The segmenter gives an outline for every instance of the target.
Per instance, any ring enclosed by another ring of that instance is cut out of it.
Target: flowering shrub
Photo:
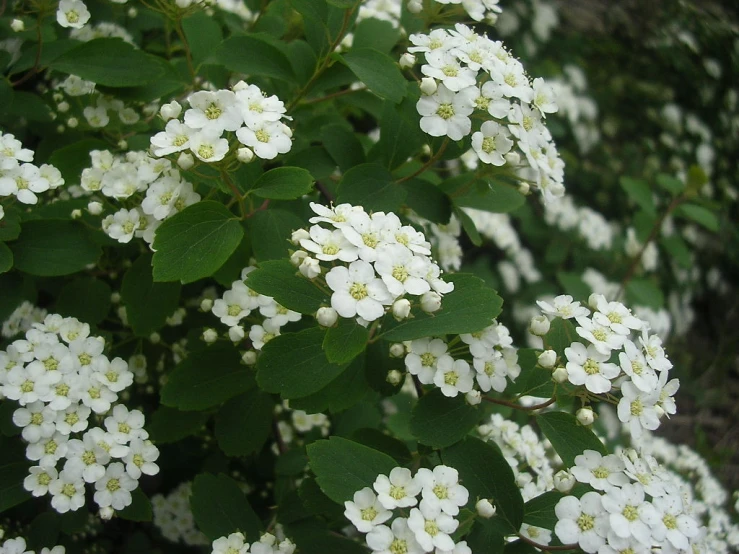
[[[482,554],[565,551],[604,554],[730,552],[739,548],[739,531],[728,495],[700,454],[652,434],[668,428],[698,364],[688,349],[696,302],[732,296],[731,271],[736,271],[736,189],[727,158],[736,137],[737,90],[722,74],[736,68],[710,56],[700,66],[716,83],[688,100],[721,98],[727,110],[717,119],[675,93],[671,103],[625,117],[619,94],[634,87],[649,100],[649,82],[619,66],[615,84],[558,40],[558,10],[542,0],[324,0],[168,1],[53,0],[0,7],[0,288],[0,554],[110,552]],[[680,43],[701,51],[687,21],[678,15],[662,36],[644,42],[650,53]],[[656,74],[657,99],[669,86]],[[719,245],[719,233],[735,242]]]

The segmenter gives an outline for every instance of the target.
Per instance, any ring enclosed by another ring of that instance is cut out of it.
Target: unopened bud
[[[302,262],[299,267],[300,272],[306,277],[310,279],[314,279],[321,274],[321,268],[319,264],[318,260],[308,257],[306,257]]]
[[[465,394],[465,399],[468,404],[473,406],[480,404],[482,400],[481,397],[481,391],[474,389]]]
[[[99,215],[103,212],[103,207],[102,203],[95,201],[91,201],[90,203],[89,201],[87,208],[88,212],[92,215]]]
[[[555,488],[560,492],[565,494],[570,492],[574,486],[576,482],[575,478],[569,471],[565,470],[561,470],[555,474],[553,478]]]
[[[392,312],[394,317],[398,320],[406,319],[410,315],[411,309],[411,305],[408,299],[400,299],[395,301],[392,307]]]
[[[400,384],[403,378],[403,374],[397,370],[392,370],[387,373],[386,381],[392,385],[396,385]]]
[[[61,101],[57,106],[57,108],[58,112],[63,113],[67,113],[65,112],[69,111],[70,107],[69,103],[65,101]]]
[[[577,421],[584,426],[589,426],[594,422],[595,418],[595,414],[591,408],[583,408],[578,410],[576,414]]]
[[[20,32],[25,30],[25,25],[23,21],[19,19],[13,19],[10,24],[11,28],[14,32]]]
[[[133,7],[130,7],[127,12],[128,17],[131,18],[136,18],[138,14],[138,12],[137,8]]]
[[[398,358],[405,356],[406,352],[405,346],[401,343],[395,343],[390,346],[389,351],[391,357]]]
[[[660,419],[664,416],[666,412],[664,410],[660,405],[655,405],[654,407],[655,411]]]
[[[565,383],[568,379],[568,374],[566,368],[563,366],[559,366],[553,371],[552,376],[553,380],[558,383]]]
[[[187,170],[193,167],[195,163],[194,158],[191,153],[182,152],[179,156],[177,160],[177,164],[182,170]]]
[[[229,337],[232,342],[237,343],[244,339],[245,333],[244,328],[238,325],[229,328]]]
[[[242,361],[247,365],[254,365],[257,361],[257,355],[255,351],[251,350],[245,352],[242,356]]]
[[[331,327],[337,322],[338,318],[338,314],[334,308],[328,307],[321,307],[316,313],[315,317],[319,324],[324,327]]]
[[[438,311],[441,307],[441,296],[437,293],[433,291],[428,291],[421,296],[421,307],[424,312],[431,313]]]
[[[542,352],[538,357],[538,362],[540,366],[546,369],[552,369],[555,363],[556,363],[557,355],[555,351],[550,349]]]
[[[520,163],[521,159],[520,154],[517,153],[519,152],[511,151],[504,155],[505,161],[506,159],[506,164],[509,164],[514,166],[518,166]]]
[[[246,147],[241,148],[237,149],[237,160],[243,163],[248,163],[252,161],[255,157],[254,153],[251,149]]]
[[[550,322],[548,318],[542,315],[532,317],[529,327],[529,332],[534,335],[539,336],[543,336],[547,334],[550,328]]]
[[[308,256],[307,252],[299,250],[292,253],[290,257],[290,261],[294,266],[299,267],[302,263]]]
[[[176,101],[171,102],[163,105],[160,109],[160,114],[162,118],[166,121],[171,119],[178,118],[182,110],[182,106]]]
[[[107,521],[111,519],[112,519],[115,514],[115,512],[113,508],[108,506],[109,507],[106,507],[100,508],[99,512],[99,516],[101,520]]]
[[[211,298],[205,298],[201,301],[200,305],[200,309],[204,312],[210,312],[212,309],[214,302]]]
[[[421,1],[422,0],[409,0],[407,7],[408,11],[413,14],[418,14],[422,12],[423,10],[423,5]]]
[[[203,331],[202,338],[206,343],[211,344],[217,341],[218,335],[215,329],[211,328],[208,328]]]
[[[299,245],[301,240],[306,240],[310,239],[310,233],[305,229],[300,229],[294,230],[291,236],[291,242],[295,245]]]
[[[491,518],[497,513],[497,508],[492,504],[490,500],[486,499],[480,499],[475,506],[477,513],[480,517],[487,519]]]
[[[424,77],[421,81],[420,88],[421,92],[426,95],[433,95],[437,90],[438,86],[435,79],[428,77]]]
[[[531,192],[530,186],[529,184],[525,182],[521,182],[518,186],[518,192],[525,196],[528,196]]]
[[[400,57],[399,64],[402,69],[406,69],[414,66],[416,62],[416,58],[413,54],[406,52]]]
[[[120,303],[121,299],[121,296],[119,292],[113,292],[110,297],[111,303],[116,304]]]
[[[588,300],[588,304],[593,310],[597,310],[598,303],[606,300],[604,295],[596,293],[592,293],[589,297]]]
[[[79,122],[77,118],[73,117],[72,117],[67,120],[67,126],[70,128],[75,128],[78,126]]]

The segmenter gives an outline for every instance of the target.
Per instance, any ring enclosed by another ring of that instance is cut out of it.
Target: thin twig
[[[442,144],[438,151],[434,154],[431,157],[426,163],[413,173],[396,181],[397,184],[402,183],[412,179],[424,172],[439,160],[443,154],[446,148],[449,143],[449,138],[447,137]]]
[[[509,407],[520,410],[525,411],[532,411],[545,408],[551,405],[556,402],[556,398],[553,397],[546,401],[542,403],[530,406],[525,406],[504,400],[500,399],[496,399],[485,396],[481,397],[486,401],[496,404]]]

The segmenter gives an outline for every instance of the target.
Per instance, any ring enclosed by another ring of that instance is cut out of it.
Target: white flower
[[[144,414],[138,410],[129,410],[124,404],[117,404],[112,411],[112,415],[105,419],[104,424],[106,429],[116,443],[125,445],[136,439],[144,440],[148,438],[148,432],[143,427],[145,421]]]
[[[338,228],[348,225],[349,218],[353,213],[362,212],[363,208],[360,206],[353,206],[349,204],[341,204],[330,208],[314,202],[310,202],[310,208],[319,216],[308,219],[310,223],[317,223],[324,222],[329,223]]]
[[[255,296],[250,295],[250,289],[241,281],[234,281],[231,288],[225,292],[222,298],[214,301],[212,309],[213,314],[220,318],[222,323],[230,327],[237,325],[242,319],[250,314],[251,310],[255,309],[258,305]]]
[[[603,507],[609,514],[611,528],[614,534],[623,539],[634,537],[645,546],[652,546],[652,535],[650,529],[658,520],[658,515],[651,503],[645,501],[645,495],[643,486],[637,483],[624,485],[619,489],[615,488],[608,491],[602,498]]]
[[[102,228],[110,237],[121,243],[127,243],[131,241],[135,232],[141,225],[141,215],[137,209],[128,210],[122,209],[112,215],[106,216],[102,222]]]
[[[465,506],[469,499],[469,492],[465,487],[459,484],[459,475],[456,469],[444,465],[440,465],[431,470],[421,467],[416,474],[415,478],[422,488],[421,492],[423,498],[422,505],[425,503],[433,507],[437,507],[446,514],[453,516],[459,514],[460,507]]]
[[[52,436],[56,429],[55,421],[56,415],[56,411],[46,406],[43,402],[38,401],[29,404],[24,408],[20,408],[15,411],[12,416],[13,422],[16,426],[23,428],[22,433],[23,439],[30,443],[34,443],[38,441],[42,438],[46,438]]]
[[[624,382],[621,389],[622,397],[617,406],[617,412],[619,420],[623,423],[627,424],[631,433],[634,438],[639,438],[642,434],[642,429],[653,430],[659,428],[659,417],[655,407],[656,403],[660,400],[658,392],[644,392],[640,390],[631,382]]]
[[[29,475],[25,478],[23,483],[24,489],[30,492],[35,497],[43,496],[48,492],[50,483],[58,478],[58,473],[52,464],[45,466],[34,466],[29,469]]]
[[[354,493],[353,501],[344,501],[345,508],[344,515],[353,523],[357,530],[363,533],[368,533],[375,527],[383,523],[392,517],[392,512],[384,508],[380,503],[371,488],[367,487]]]
[[[445,356],[451,358],[446,354],[447,350],[447,345],[442,339],[433,339],[425,338],[412,341],[410,347],[410,351],[405,358],[405,365],[410,374],[418,376],[419,380],[422,384],[431,384],[437,371],[439,359]]]
[[[263,121],[256,124],[251,128],[247,127],[243,127],[237,130],[236,135],[239,141],[245,146],[250,147],[259,158],[271,160],[275,158],[278,154],[283,154],[289,152],[292,146],[291,135],[290,129],[285,125],[276,121]]]
[[[9,399],[18,401],[21,406],[24,406],[45,398],[50,393],[53,386],[61,380],[61,374],[57,371],[48,371],[40,364],[31,364],[28,367],[18,366],[13,367],[6,375],[6,382],[3,387],[3,394]]]
[[[194,129],[176,119],[172,119],[166,125],[164,131],[158,133],[151,138],[152,152],[155,156],[159,157],[186,150],[190,147],[190,137],[195,133]]]
[[[601,325],[594,321],[586,317],[578,317],[577,321],[580,326],[576,328],[576,332],[583,338],[592,343],[596,350],[602,354],[610,356],[612,350],[620,349],[626,341],[626,337],[622,335],[615,333],[609,327]]]
[[[538,544],[547,545],[551,542],[552,536],[552,531],[544,528],[523,523],[521,526],[520,533]]]
[[[25,539],[21,537],[13,539],[9,539],[3,542],[0,548],[0,552],[3,554],[34,554],[34,552],[30,550],[26,550],[27,547]]]
[[[310,239],[300,239],[300,245],[308,251],[313,253],[318,260],[327,261],[340,260],[346,262],[351,262],[357,260],[358,256],[358,252],[357,247],[350,243],[340,229],[331,230],[322,228],[318,225],[313,225],[309,231]]]
[[[250,330],[249,337],[252,342],[253,346],[256,350],[261,350],[265,344],[280,334],[280,327],[270,320],[265,320],[262,325],[253,325]]]
[[[677,392],[680,386],[680,383],[678,379],[673,379],[668,382],[669,372],[663,371],[660,375],[657,387],[659,391],[659,398],[657,406],[663,410],[668,416],[676,413],[676,403],[673,397]]]
[[[136,480],[140,479],[142,474],[151,475],[156,475],[159,471],[159,467],[154,462],[159,458],[159,451],[150,440],[134,439],[130,442],[129,451],[123,459],[126,464],[126,470],[129,476]]]
[[[427,53],[426,58],[427,63],[421,67],[421,72],[425,75],[436,79],[449,90],[454,92],[458,92],[468,87],[474,86],[476,82],[476,72],[468,68],[463,67],[456,56],[453,53],[438,51]]]
[[[658,371],[667,371],[672,368],[672,364],[667,358],[662,347],[662,340],[656,335],[650,335],[645,330],[639,340],[642,345],[643,352],[650,367]]]
[[[537,302],[543,313],[564,319],[583,317],[587,317],[590,312],[586,307],[581,306],[580,302],[574,301],[571,295],[560,295],[555,297],[552,304],[547,302],[538,300]]]
[[[389,476],[382,475],[378,475],[373,485],[374,490],[378,493],[378,500],[385,509],[391,510],[397,508],[404,508],[414,506],[418,503],[416,498],[421,491],[421,485],[417,480],[412,477],[410,470],[403,468],[397,467],[390,471]]]
[[[421,129],[426,133],[434,137],[446,136],[455,141],[460,140],[471,132],[471,121],[468,116],[474,111],[474,107],[464,94],[456,94],[441,84],[433,95],[420,98],[416,106],[418,112],[422,117],[420,123]]]
[[[362,260],[358,260],[351,263],[348,268],[341,266],[333,267],[326,276],[326,281],[329,287],[334,291],[331,298],[331,306],[343,317],[350,318],[358,315],[368,321],[373,321],[381,317],[384,313],[384,306],[391,304],[393,299],[382,280],[376,277],[374,270],[368,262]]]
[[[258,87],[254,85],[249,85],[244,88],[238,89],[234,87],[237,105],[241,111],[241,114],[247,127],[252,127],[256,126],[263,121],[277,121],[283,117],[286,110],[283,102],[276,96],[272,96],[266,97]]]
[[[49,484],[49,492],[52,496],[51,505],[58,513],[65,513],[71,510],[76,511],[84,505],[85,501],[85,486],[84,481],[80,477],[73,475],[65,471],[61,471],[58,477]]]
[[[90,13],[85,4],[80,0],[60,0],[57,11],[57,21],[60,26],[78,29],[82,28],[90,20]]]
[[[118,461],[109,465],[106,470],[105,475],[95,483],[95,488],[94,501],[101,507],[111,507],[115,510],[121,510],[132,503],[131,491],[137,488],[138,483],[126,473],[123,464]]]
[[[90,435],[93,441],[104,450],[109,453],[112,458],[124,458],[129,453],[130,449],[128,446],[119,444],[114,441],[111,435],[101,428],[99,427],[92,427],[85,435]]]
[[[472,146],[480,159],[484,163],[500,166],[504,165],[506,161],[503,156],[509,152],[513,145],[513,141],[509,139],[510,134],[506,128],[493,121],[485,121],[482,125],[480,131],[472,134]]]
[[[442,512],[440,502],[429,502],[423,499],[417,508],[412,508],[408,520],[408,527],[415,535],[417,541],[426,552],[430,552],[435,548],[451,551],[454,547],[454,541],[449,536],[457,530],[459,522],[446,513]]]
[[[425,552],[416,539],[415,534],[408,526],[408,520],[405,518],[396,518],[392,523],[390,528],[384,525],[377,526],[368,533],[366,537],[367,546],[371,548],[374,554],[394,554],[398,553],[413,554],[420,554]]]
[[[593,450],[586,450],[580,455],[576,456],[575,461],[575,465],[570,470],[573,476],[580,482],[588,484],[596,490],[607,490],[614,487],[619,487],[629,482],[629,480],[623,472],[625,467],[622,459],[615,455],[610,455],[604,456],[598,452]]]
[[[213,92],[209,91],[199,91],[192,94],[187,98],[191,108],[184,113],[184,123],[192,129],[201,129],[213,136],[219,136],[225,131],[235,131],[241,127],[243,120],[241,113],[236,104],[236,98],[233,92],[225,89]]]
[[[202,161],[210,163],[222,160],[229,151],[229,146],[228,142],[225,138],[221,138],[220,132],[207,128],[190,135],[189,149],[196,157]]]
[[[565,349],[565,354],[568,360],[566,366],[569,380],[572,384],[585,386],[593,394],[602,394],[611,390],[611,380],[616,378],[620,373],[619,367],[614,364],[607,362],[609,355],[600,353],[594,345],[586,347],[577,341]]]
[[[378,248],[378,257],[374,264],[375,269],[382,279],[390,293],[397,297],[406,293],[418,296],[430,290],[430,285],[425,279],[428,269],[429,262],[427,257],[415,256],[411,250],[400,244],[389,244]]]
[[[120,392],[127,388],[132,384],[134,376],[132,371],[130,371],[127,362],[120,358],[115,358],[111,361],[104,357],[100,357],[95,363],[92,378],[95,382],[100,383],[104,388],[116,393]],[[106,392],[101,392],[103,396],[111,397]]]
[[[236,532],[224,537],[220,537],[212,542],[212,554],[247,554],[249,551],[249,544],[245,542],[245,537],[241,532]]]
[[[474,357],[473,364],[476,370],[476,379],[481,390],[487,392],[492,389],[498,392],[503,392],[507,386],[506,376],[508,375],[508,368],[502,354],[496,350],[492,350],[489,354],[483,357]]]
[[[675,495],[667,495],[658,498],[654,498],[652,502],[657,514],[657,521],[652,524],[652,535],[658,541],[667,540],[671,546],[680,551],[687,551],[690,544],[689,539],[699,536],[699,528],[695,518],[685,513],[682,497]]]
[[[460,393],[467,393],[471,391],[474,384],[474,377],[472,373],[468,362],[462,359],[454,360],[449,356],[444,356],[439,359],[437,366],[438,368],[434,376],[433,382],[439,387],[444,395],[448,397],[454,397]]]
[[[594,322],[606,327],[610,327],[613,332],[626,336],[630,335],[631,331],[640,329],[644,326],[644,322],[632,315],[630,310],[622,304],[618,302],[608,302],[603,295],[597,295],[596,300],[597,311],[593,313],[592,318]]]
[[[57,412],[55,424],[57,431],[64,435],[84,431],[88,425],[88,419],[91,412],[90,408],[81,404],[74,403]]]
[[[87,483],[93,483],[103,477],[105,473],[105,467],[110,461],[110,456],[108,452],[97,443],[92,435],[87,433],[83,436],[83,440],[73,439],[68,442],[67,460],[64,466],[65,471],[75,476],[80,477]]]
[[[658,381],[657,373],[648,365],[644,356],[630,340],[627,340],[624,345],[624,352],[619,353],[619,360],[621,368],[625,374],[629,376],[636,387],[642,391],[647,392],[653,391],[657,385]]]
[[[106,108],[102,106],[92,107],[94,106],[88,106],[83,109],[83,114],[89,125],[94,128],[102,128],[107,126],[110,121]]]
[[[540,111],[543,116],[547,113],[554,113],[558,111],[558,107],[554,99],[554,90],[541,78],[535,78],[533,82],[533,96],[532,103]]]
[[[573,496],[562,498],[555,507],[555,513],[558,519],[554,531],[557,536],[563,544],[569,544],[578,543],[583,550],[590,554],[596,553],[600,547],[604,545],[609,528],[609,522],[608,517],[603,508],[600,495],[595,492],[587,492],[579,499]]]

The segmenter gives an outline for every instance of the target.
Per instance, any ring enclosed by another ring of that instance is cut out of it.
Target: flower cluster
[[[296,549],[296,545],[287,538],[278,543],[276,537],[269,533],[262,534],[259,541],[251,544],[245,542],[245,537],[243,533],[239,532],[235,532],[225,537],[218,538],[212,542],[212,554],[293,554]]]
[[[458,470],[441,464],[432,469],[420,468],[413,477],[409,469],[397,467],[393,469],[388,476],[379,475],[371,488],[367,487],[355,493],[352,501],[346,501],[344,514],[360,532],[366,534],[366,543],[374,553],[387,554],[402,552],[409,554],[419,554],[425,552],[465,554],[472,554],[465,541],[456,544],[450,535],[458,529],[459,521],[454,517],[459,515],[460,509],[468,503],[470,493],[459,481]],[[394,510],[410,509],[408,517],[398,517]]]
[[[435,3],[454,6],[459,5],[462,7],[469,17],[478,22],[485,20],[490,24],[494,24],[502,10],[498,4],[500,0],[435,0]],[[421,12],[423,5],[422,0],[408,0],[408,10],[415,13]]]
[[[593,489],[581,497],[567,496],[559,500],[555,508],[557,520],[554,530],[558,538],[565,544],[578,544],[586,553],[615,554],[625,552],[649,552],[656,548],[661,552],[689,552],[692,543],[700,534],[699,524],[691,514],[689,505],[682,496],[677,482],[651,456],[641,456],[631,449],[620,455],[604,455],[592,450],[588,450],[576,457],[571,472],[578,482],[587,484]]]
[[[90,336],[90,326],[75,319],[52,314],[25,334],[25,339],[14,340],[0,356],[0,392],[8,399],[17,401],[22,406],[13,413],[13,422],[22,429],[22,437],[28,444],[25,456],[39,465],[31,467],[23,486],[35,496],[50,494],[52,506],[60,513],[78,509],[85,504],[85,483],[95,484],[94,500],[100,507],[102,516],[108,518],[132,502],[131,492],[135,489],[142,474],[155,475],[159,469],[155,463],[160,452],[148,439],[143,413],[115,403],[119,394],[133,383],[133,374],[121,358],[110,360],[103,354],[104,338]],[[91,412],[104,417],[104,427],[89,427]],[[62,471],[56,469],[63,459]]]
[[[259,87],[240,81],[229,90],[199,91],[191,94],[186,100],[190,107],[184,113],[183,120],[178,119],[183,107],[176,101],[164,105],[160,112],[163,118],[168,121],[164,131],[158,133],[151,138],[152,153],[158,157],[180,153],[180,163],[193,155],[202,162],[210,163],[222,161],[231,151],[236,140],[242,147],[237,149],[236,156],[239,161],[249,162],[255,155],[260,158],[270,160],[281,154],[289,152],[292,146],[292,130],[279,120],[287,117],[284,103],[275,96],[266,96]],[[227,132],[235,134],[235,142],[230,135],[223,135]]]
[[[174,543],[183,543],[190,546],[204,546],[208,544],[207,537],[197,529],[190,506],[190,497],[192,493],[192,482],[182,482],[166,496],[158,494],[151,498],[153,513],[153,522],[164,538]]]
[[[477,34],[466,26],[458,24],[454,30],[436,29],[428,35],[416,34],[409,36],[413,45],[408,52],[424,54],[425,62],[420,69],[424,77],[421,84],[422,97],[417,104],[421,129],[429,135],[458,141],[471,134],[473,148],[481,162],[499,167],[510,163],[526,182],[530,181],[540,188],[546,200],[564,195],[564,163],[559,156],[550,133],[543,123],[544,116],[557,110],[552,91],[540,77],[531,82],[521,63],[506,50],[502,43]],[[485,121],[473,132],[472,115],[483,117]],[[520,154],[512,152],[515,145],[524,156],[528,164],[520,164]]]
[[[280,334],[280,329],[289,323],[299,321],[302,317],[300,313],[288,309],[279,304],[271,297],[260,294],[247,287],[244,281],[249,273],[257,268],[251,265],[242,270],[241,279],[233,282],[231,288],[224,292],[223,296],[212,303],[212,313],[218,317],[223,324],[229,327],[229,336],[233,342],[237,343],[243,340],[247,334],[245,329],[241,322],[255,311],[264,318],[260,323],[255,323],[250,326],[248,333],[248,337],[254,350],[260,351],[265,344]]]
[[[180,173],[169,160],[152,158],[144,151],[129,151],[123,156],[114,154],[109,151],[92,150],[90,154],[92,166],[83,170],[80,183],[83,190],[91,193],[100,192],[103,196],[119,202],[126,202],[127,207],[105,217],[102,222],[103,231],[112,238],[122,243],[130,242],[134,236],[142,238],[149,244],[153,243],[156,228],[166,219],[200,200],[200,195],[194,191],[192,184],[181,177]],[[88,207],[91,213],[100,214],[104,208],[99,202],[93,201]]]
[[[499,323],[495,323],[479,332],[460,335],[449,343],[440,338],[425,338],[412,341],[408,347],[408,352],[405,357],[405,366],[410,374],[416,376],[422,384],[435,384],[445,396],[454,397],[461,393],[466,394],[469,403],[479,403],[480,391],[485,392],[492,390],[503,392],[507,386],[507,379],[515,380],[521,372],[516,349],[512,347],[512,338],[507,327]]]
[[[627,307],[618,302],[610,302],[602,295],[592,294],[589,302],[594,312],[574,301],[571,296],[563,295],[556,297],[552,305],[539,300],[539,305],[546,316],[573,319],[577,322],[576,332],[586,343],[574,342],[564,350],[566,361],[554,371],[554,378],[560,382],[567,381],[576,386],[584,386],[586,390],[594,395],[606,395],[616,388],[620,388],[621,396],[617,408],[619,420],[627,426],[632,436],[638,438],[644,429],[653,430],[659,427],[660,416],[675,414],[676,406],[673,397],[679,387],[678,379],[668,380],[672,364],[666,356],[659,336],[650,333],[648,324],[633,315]],[[535,318],[531,325],[543,324],[542,330],[548,331],[549,320]],[[638,334],[638,338],[631,335]]]
[[[46,310],[37,307],[27,301],[23,301],[10,315],[3,323],[1,333],[2,337],[11,338],[21,332],[25,332],[32,328],[34,323],[39,323],[43,321],[47,314]]]
[[[313,202],[310,207],[318,215],[308,220],[314,224],[309,230],[301,229],[292,234],[292,242],[304,248],[291,256],[303,275],[314,280],[325,271],[325,265],[331,265],[325,276],[325,281],[332,292],[331,305],[334,322],[337,315],[346,318],[358,317],[365,322],[375,321],[385,314],[387,307],[392,306],[392,314],[399,319],[408,318],[412,305],[407,296],[419,298],[421,308],[429,313],[440,309],[442,295],[453,291],[453,284],[440,279],[441,269],[430,257],[430,245],[423,233],[408,225],[404,225],[396,214],[380,212],[368,214],[362,207],[343,204],[330,208]]]
[[[548,224],[556,227],[564,232],[575,231],[578,237],[584,241],[593,250],[604,250],[612,247],[616,233],[613,225],[600,213],[587,206],[577,206],[571,196],[564,196],[560,201],[546,204],[544,215],[545,220]]]
[[[21,142],[12,134],[7,134],[0,132],[0,197],[14,195],[20,203],[31,205],[38,203],[37,194],[61,187],[65,182],[57,168],[48,164],[37,166],[32,163],[35,152],[22,146]],[[4,211],[0,205],[0,220],[4,215]]]
[[[34,551],[27,548],[27,544],[25,539],[21,537],[16,537],[18,538],[5,540],[0,547],[0,553],[5,554],[36,554]],[[45,547],[40,550],[38,554],[65,554],[66,550],[65,547],[60,545],[52,548]]]

